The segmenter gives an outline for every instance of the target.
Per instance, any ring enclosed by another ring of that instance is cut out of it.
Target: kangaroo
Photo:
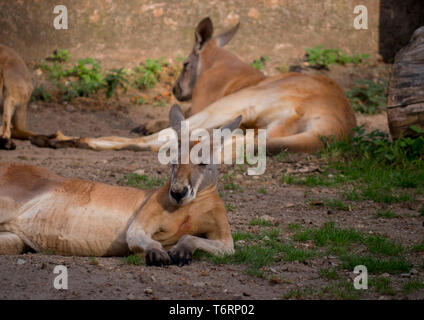
[[[0,142],[0,149],[12,150],[17,147],[10,138],[21,139],[28,139],[34,134],[26,129],[27,105],[33,90],[32,80],[28,69],[24,61],[15,51],[10,48],[0,44],[0,105],[3,105],[3,113]]]
[[[107,256],[120,256],[132,252],[144,252],[147,265],[189,264],[194,251],[198,249],[214,254],[230,254],[234,252],[233,241],[224,204],[217,191],[218,164],[209,164],[172,164],[172,175],[167,184],[157,190],[145,191],[133,188],[114,186],[82,180],[61,178],[43,168],[19,164],[0,164],[0,254],[20,254],[27,246],[36,251],[48,250],[62,255]],[[176,104],[170,111],[170,121],[177,131],[184,116]],[[242,119],[236,118],[221,129],[235,130]]]
[[[271,77],[267,77],[223,48],[231,39],[238,29],[239,24],[213,39],[213,24],[209,18],[205,18],[198,25],[195,31],[195,44],[188,58],[183,65],[183,69],[176,82],[173,91],[177,99],[183,101],[193,99],[192,116],[187,119],[191,129],[202,128],[209,129],[216,128],[239,115],[243,117],[242,129],[267,129],[267,152],[278,153],[282,150],[289,150],[295,152],[315,152],[324,146],[321,137],[342,137],[349,134],[352,128],[356,126],[356,120],[354,112],[341,88],[332,80],[324,76],[289,73]],[[123,149],[158,151],[161,145],[158,134],[135,138],[110,137],[88,138],[68,137],[59,132],[55,135],[47,138],[36,144],[40,146],[61,147],[80,147],[98,150]]]

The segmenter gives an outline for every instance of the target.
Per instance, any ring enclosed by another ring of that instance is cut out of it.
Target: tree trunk
[[[388,121],[391,135],[393,139],[409,136],[416,136],[418,133],[410,127],[415,126],[424,131],[424,27],[419,27],[414,33],[408,45],[399,51],[396,55],[389,87],[387,112],[388,114]]]

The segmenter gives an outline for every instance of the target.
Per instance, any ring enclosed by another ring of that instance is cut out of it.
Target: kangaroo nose
[[[185,186],[181,192],[176,192],[171,189],[171,191],[170,193],[173,198],[178,202],[187,195],[188,191],[188,188],[186,187]]]

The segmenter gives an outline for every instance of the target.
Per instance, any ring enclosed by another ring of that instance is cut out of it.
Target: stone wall
[[[205,16],[211,17],[218,32],[240,21],[242,28],[228,47],[246,61],[251,61],[261,55],[267,55],[282,62],[288,62],[303,57],[305,47],[312,47],[320,44],[326,47],[340,48],[350,54],[357,53],[367,53],[375,56],[380,50],[379,34],[380,4],[383,0],[362,0],[358,2],[350,0],[239,0],[216,1],[184,0],[177,1],[165,0],[33,0],[0,0],[0,42],[15,48],[29,62],[35,62],[45,57],[57,48],[67,48],[75,58],[91,56],[110,66],[124,66],[137,64],[147,57],[156,57],[175,58],[177,54],[187,55],[192,46],[194,26]],[[353,9],[356,4],[362,4],[368,7],[369,29],[357,31],[353,27],[354,14]],[[56,30],[53,26],[54,17],[53,8],[60,3],[68,8],[69,30]]]

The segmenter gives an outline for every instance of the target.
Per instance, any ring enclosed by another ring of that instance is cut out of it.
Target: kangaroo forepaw
[[[15,144],[11,139],[1,138],[0,139],[0,149],[5,150],[14,150],[16,149],[16,145]]]
[[[163,250],[157,249],[151,249],[146,252],[145,259],[147,265],[150,266],[161,266],[159,267],[165,266],[171,264],[171,259],[167,252]]]
[[[88,149],[88,145],[87,144],[82,142],[78,139],[59,140],[57,134],[52,134],[54,135],[35,135],[31,137],[30,136],[30,141],[32,144],[42,148],[51,148],[55,149],[68,148],[77,148]]]
[[[192,262],[193,254],[191,250],[182,246],[181,246],[173,248],[169,253],[170,258],[171,256],[172,263],[177,265],[180,266],[188,265]]]
[[[141,136],[146,136],[152,133],[147,129],[145,125],[139,125],[141,126],[136,127],[129,132],[132,133],[137,134]]]
[[[45,148],[50,148],[51,146],[51,141],[56,138],[56,134],[52,134],[54,135],[34,135],[29,138],[29,139],[31,143],[32,144],[38,147]]]

